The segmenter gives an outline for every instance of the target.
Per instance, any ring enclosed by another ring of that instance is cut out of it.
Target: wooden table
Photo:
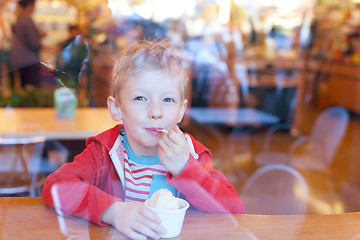
[[[48,139],[64,140],[81,139],[85,139],[91,136],[93,136],[109,128],[113,127],[116,123],[111,117],[107,108],[76,108],[76,117],[73,119],[61,119],[57,118],[55,108],[0,108],[0,136],[12,136],[12,137],[41,134]]]
[[[313,102],[322,107],[327,107],[333,105],[340,105],[355,113],[360,114],[360,82],[359,78],[360,74],[360,65],[350,62],[325,61],[317,61],[313,60],[309,62],[307,70],[313,74],[314,76],[311,82],[313,86],[312,92],[313,96]],[[327,86],[325,88],[321,86]]]
[[[332,215],[309,215],[305,216],[299,215],[243,215],[217,214],[188,211],[186,214],[181,235],[176,239],[282,239],[286,240],[295,239],[324,239],[328,240],[351,239],[359,239],[360,233],[360,213],[351,213]],[[66,215],[63,216],[57,215],[55,211],[44,204],[41,198],[0,198],[0,239],[35,239],[37,240],[46,239],[127,239],[113,227],[100,227],[85,220]]]

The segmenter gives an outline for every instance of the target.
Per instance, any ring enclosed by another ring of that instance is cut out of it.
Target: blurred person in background
[[[39,31],[32,18],[32,15],[35,9],[35,0],[19,0],[18,3],[18,16],[15,24],[13,27],[13,43],[11,53],[11,65],[14,70],[19,70],[21,81],[21,87],[25,87],[27,85],[31,85],[35,87],[41,87],[40,72],[40,61],[41,39],[46,35]]]
[[[11,43],[12,37],[11,24],[13,23],[14,17],[10,8],[9,0],[1,0],[0,3],[0,63],[1,93],[6,96],[10,95],[10,78],[9,74],[10,64],[10,57]]]

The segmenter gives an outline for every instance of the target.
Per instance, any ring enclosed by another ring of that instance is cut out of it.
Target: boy
[[[73,162],[65,164],[47,178],[42,197],[47,204],[68,213],[85,218],[99,225],[111,225],[129,237],[135,239],[146,239],[146,236],[156,239],[165,231],[156,215],[150,210],[145,208],[143,203],[152,193],[161,188],[167,188],[176,195],[187,200],[193,209],[211,212],[245,213],[242,204],[236,192],[221,172],[212,168],[211,155],[210,151],[189,135],[182,132],[177,125],[183,118],[187,102],[184,95],[187,82],[186,73],[182,66],[181,59],[166,41],[160,42],[147,42],[131,46],[120,58],[113,71],[113,95],[108,98],[107,102],[110,114],[114,120],[124,122],[115,127],[87,140],[85,150],[75,158]]]

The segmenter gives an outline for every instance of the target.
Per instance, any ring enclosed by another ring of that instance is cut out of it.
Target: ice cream
[[[150,199],[145,200],[145,206],[150,209],[159,217],[161,221],[161,225],[167,230],[166,233],[160,236],[162,238],[173,238],[179,235],[181,232],[186,211],[189,207],[189,203],[183,199],[174,197],[170,191],[166,189],[160,189],[155,192]]]
[[[162,132],[166,134],[168,133],[168,130],[167,130],[163,128],[157,128],[156,130],[160,132]]]
[[[180,208],[179,202],[177,198],[175,198],[171,192],[169,190],[165,189],[161,189],[157,191],[151,196],[151,197],[148,202],[149,206],[153,208],[164,210],[176,210]]]

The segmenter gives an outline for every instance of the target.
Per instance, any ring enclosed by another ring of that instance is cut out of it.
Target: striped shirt
[[[149,198],[150,189],[153,181],[154,175],[161,175],[165,177],[167,171],[161,162],[159,156],[149,157],[143,157],[135,155],[131,150],[127,139],[126,134],[123,137],[123,141],[125,156],[124,162],[125,180],[125,197],[124,201],[129,202],[142,202]]]

